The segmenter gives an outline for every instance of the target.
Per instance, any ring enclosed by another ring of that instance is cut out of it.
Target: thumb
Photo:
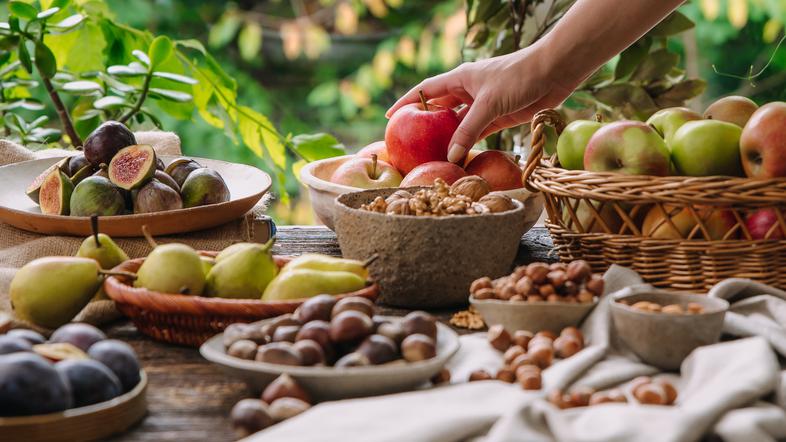
[[[475,101],[470,106],[465,116],[453,135],[449,145],[448,160],[455,163],[460,162],[480,137],[483,130],[493,122],[494,117],[490,109],[485,100],[480,99]]]

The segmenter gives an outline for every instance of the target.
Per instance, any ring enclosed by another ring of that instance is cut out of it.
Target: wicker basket
[[[221,332],[230,324],[240,322],[252,322],[293,312],[304,300],[280,301],[264,301],[249,299],[229,299],[157,293],[143,288],[136,288],[131,285],[130,279],[120,276],[109,276],[104,283],[104,290],[115,303],[119,311],[131,319],[138,330],[156,340],[170,343],[197,347],[213,336]],[[359,296],[375,300],[379,290],[375,283],[359,291],[340,295],[336,297]],[[135,259],[124,262],[113,270],[135,273],[145,259]],[[275,256],[276,263],[281,267],[292,258]],[[201,252],[205,255],[215,255],[215,252]]]
[[[658,287],[693,292],[704,292],[719,281],[731,277],[748,278],[786,289],[786,240],[779,239],[786,230],[786,178],[758,179],[717,176],[697,177],[669,176],[665,177],[624,175],[615,173],[600,173],[560,168],[556,158],[543,158],[546,125],[556,128],[558,133],[565,127],[560,115],[551,109],[537,113],[533,121],[533,145],[524,173],[527,186],[530,190],[543,192],[548,216],[547,225],[553,239],[555,250],[563,261],[586,259],[596,271],[604,271],[613,263],[634,269],[648,282]],[[772,209],[778,221],[766,233],[765,239],[753,240],[745,221],[748,215],[761,209]],[[651,216],[650,211],[659,211],[660,216]]]

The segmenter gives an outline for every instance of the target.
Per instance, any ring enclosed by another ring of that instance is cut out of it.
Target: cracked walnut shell
[[[466,176],[459,179],[452,184],[450,188],[450,193],[456,195],[463,195],[469,197],[474,203],[491,192],[490,185],[484,179],[476,175],[472,175],[470,176]]]

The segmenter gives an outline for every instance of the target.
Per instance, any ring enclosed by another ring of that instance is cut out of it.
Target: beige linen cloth
[[[710,295],[725,298],[732,304],[724,325],[724,336],[735,339],[697,349],[683,363],[679,374],[659,374],[657,369],[639,362],[614,336],[610,313],[611,296],[607,294],[583,324],[582,329],[591,345],[571,358],[560,361],[544,371],[544,389],[527,393],[517,386],[494,381],[464,383],[471,371],[484,368],[492,372],[502,365],[501,355],[486,344],[484,333],[462,336],[460,350],[449,365],[455,385],[380,397],[330,402],[317,405],[309,411],[248,438],[255,442],[280,441],[434,441],[445,442],[470,440],[487,442],[578,441],[594,442],[631,441],[694,441],[712,433],[729,442],[773,441],[786,438],[786,414],[784,410],[783,372],[776,355],[786,357],[786,293],[761,284],[736,279],[722,282],[712,289]],[[543,397],[552,389],[585,386],[603,389],[622,385],[639,375],[656,375],[671,379],[679,389],[677,404],[672,407],[632,404],[608,404],[559,411]],[[631,270],[614,266],[606,273],[607,292],[652,290]]]
[[[41,235],[20,230],[0,222],[0,331],[11,326],[30,324],[22,324],[12,316],[8,293],[9,284],[17,269],[33,259],[45,256],[68,256],[76,253],[83,239],[75,237]],[[220,250],[233,243],[249,239],[254,236],[255,221],[263,214],[267,200],[263,200],[251,213],[244,218],[213,229],[188,234],[156,238],[163,243],[176,241],[188,244],[199,250]],[[67,156],[77,154],[72,150],[50,149],[33,152],[15,143],[0,139],[0,166],[39,158]],[[172,132],[151,131],[135,133],[138,144],[151,144],[159,155],[181,155],[180,139]],[[77,320],[98,324],[105,323],[117,318],[118,314],[112,301],[93,301],[78,315]],[[143,238],[117,238],[117,242],[131,258],[146,256],[151,249]]]

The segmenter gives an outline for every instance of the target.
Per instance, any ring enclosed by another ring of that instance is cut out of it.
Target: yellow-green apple
[[[636,121],[624,120],[606,124],[595,132],[590,138],[584,156],[584,169],[596,172],[615,172],[631,175],[645,175],[664,176],[669,173],[670,164],[669,151],[663,139],[652,127],[642,122]]]
[[[647,214],[642,225],[642,234],[647,237],[659,239],[699,239],[716,240],[736,238],[737,232],[728,233],[736,226],[736,219],[730,211],[707,208],[694,209],[695,213],[699,216],[707,232],[706,236],[690,209],[667,205],[662,207],[656,204]]]
[[[664,139],[668,147],[671,147],[671,140],[676,131],[684,124],[689,121],[701,120],[702,116],[690,109],[685,107],[673,107],[659,110],[645,122],[653,127]]]
[[[779,221],[775,209],[761,209],[747,216],[746,221],[746,226],[753,240],[764,239],[782,240],[786,237],[782,228],[778,226]]]
[[[575,220],[567,207],[563,207],[562,216],[563,224],[568,227],[572,227],[572,230],[578,231],[579,227],[577,223],[581,225],[584,233],[619,233],[623,223],[622,220],[610,204],[603,204],[597,201],[581,199],[577,205],[571,201],[571,207],[574,207]]]
[[[502,151],[496,150],[489,150],[478,154],[465,168],[467,175],[475,175],[479,176],[488,182],[493,191],[498,191],[515,189],[523,187],[522,171],[518,163],[518,157]]]
[[[578,170],[582,169],[584,165],[584,154],[589,140],[594,133],[603,126],[603,123],[590,120],[575,120],[567,125],[559,136],[556,147],[556,150],[560,163],[565,169]]]
[[[749,98],[741,96],[728,96],[717,100],[708,106],[704,113],[704,118],[723,121],[735,124],[743,128],[754,112],[758,109],[758,105]]]
[[[331,177],[330,181],[337,184],[367,189],[395,187],[398,187],[403,179],[399,172],[391,165],[383,161],[378,160],[375,154],[371,158],[363,157],[359,157],[351,158],[342,164],[336,169]]]
[[[455,181],[467,175],[464,169],[454,163],[446,161],[432,161],[420,165],[416,167],[406,175],[400,185],[401,187],[420,186],[429,186],[433,185],[436,178],[442,178],[448,185],[452,185]]]
[[[740,144],[743,168],[747,176],[755,178],[769,178],[786,176],[786,102],[771,102],[760,107],[752,116],[743,129]]]
[[[371,143],[359,150],[356,155],[363,157],[371,158],[372,155],[377,155],[378,160],[390,163],[386,146],[384,141],[378,141]]]
[[[671,144],[672,159],[676,167],[678,174],[690,176],[708,176],[712,175],[743,176],[743,172],[740,154],[740,137],[743,129],[734,124],[717,120],[700,120],[685,123],[673,136]]]
[[[390,161],[402,174],[406,174],[420,164],[432,161],[447,161],[448,155],[449,143],[460,122],[458,116],[454,110],[433,104],[426,103],[425,98],[421,97],[421,102],[407,105],[400,108],[392,115],[386,127],[385,140]],[[463,159],[457,163],[462,164]]]

